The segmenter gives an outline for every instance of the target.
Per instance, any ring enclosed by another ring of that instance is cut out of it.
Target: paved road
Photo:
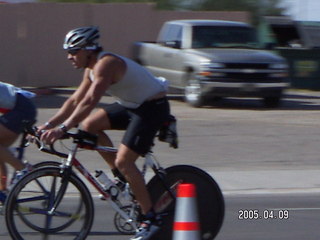
[[[301,196],[299,203],[309,203],[308,196],[313,195],[316,200],[320,194],[320,174],[319,149],[320,121],[318,121],[320,106],[320,94],[312,92],[288,92],[282,106],[276,109],[267,109],[262,107],[260,101],[256,100],[229,99],[218,102],[213,106],[198,109],[187,107],[177,96],[171,100],[173,114],[177,115],[180,140],[180,146],[178,150],[170,149],[165,143],[157,143],[154,150],[163,166],[169,166],[175,164],[193,164],[206,170],[216,179],[227,199],[234,199],[232,205],[232,214],[237,216],[237,211],[241,206],[241,202],[238,197],[243,196],[253,202],[261,203],[259,208],[263,209],[265,202],[258,196],[270,196],[274,195],[278,196],[269,200],[272,204],[272,199],[278,203],[278,197],[290,195],[288,200],[292,194]],[[56,111],[62,102],[66,99],[67,95],[57,95],[53,96],[39,96],[36,100],[39,110],[39,122],[43,123]],[[84,152],[79,156],[90,170],[99,169],[107,169],[104,163],[96,153]],[[35,162],[49,159],[47,155],[40,153],[30,146],[26,155],[29,160]],[[222,239],[241,239],[232,234],[236,220],[233,220],[223,227],[224,234],[231,234]],[[115,131],[109,131],[116,144],[121,138],[121,132]],[[286,227],[288,233],[297,229],[302,222],[298,222]],[[259,234],[267,234],[260,222],[254,221],[260,227],[253,230],[255,231],[263,231]],[[243,239],[258,239],[259,232],[254,235],[243,235]],[[308,218],[308,210],[304,215],[297,217]],[[112,99],[105,97],[102,102],[107,102]],[[270,234],[270,239],[287,239],[285,238],[275,238]],[[305,204],[300,204],[296,207],[304,208]],[[241,231],[245,232],[248,227],[244,227]],[[248,210],[255,207],[247,205]],[[116,237],[107,239],[125,239]],[[110,235],[105,234],[102,239]],[[311,235],[307,239],[314,239]],[[230,206],[226,205],[228,212]],[[266,220],[263,224],[269,224]],[[6,239],[1,235],[1,239]]]
[[[257,100],[229,99],[218,102],[213,106],[198,109],[187,107],[180,97],[171,97],[172,112],[177,116],[180,142],[179,150],[171,149],[166,144],[157,142],[154,151],[163,165],[168,166],[175,164],[192,164],[207,170],[217,179],[225,193],[236,194],[240,192],[297,192],[314,191],[319,192],[320,173],[319,150],[320,123],[319,119],[320,101],[320,94],[314,92],[290,91],[286,96],[281,107],[276,109],[269,109],[263,108],[261,102]],[[53,114],[66,98],[66,95],[59,95],[49,96],[43,95],[36,99],[39,109],[39,123],[43,123]],[[104,163],[95,153],[83,153],[83,158],[95,159],[87,163],[91,169],[106,168]],[[26,155],[33,161],[40,161],[48,157],[31,148]],[[120,141],[122,132],[117,131],[109,131],[116,144]],[[106,103],[113,100],[106,96],[101,102]],[[298,176],[299,181],[295,181]]]
[[[319,240],[319,235],[320,207],[319,194],[294,194],[284,195],[280,194],[256,195],[226,195],[226,211],[224,223],[220,232],[215,240],[285,240],[283,239],[298,240],[304,239],[313,240]],[[115,230],[113,224],[113,212],[111,208],[103,202],[96,199],[95,204],[96,213],[92,230],[87,239],[90,240],[128,240],[131,236],[121,235]],[[3,229],[4,223],[3,217],[0,217],[0,240],[11,240],[6,229]],[[258,212],[260,217],[257,219],[247,219],[245,212],[252,212],[254,211]],[[52,236],[45,240],[69,240],[73,239],[69,236]],[[44,240],[42,237],[27,234],[29,240]],[[269,214],[264,216],[265,211]],[[39,218],[39,222],[43,221]]]
[[[271,194],[265,195],[237,195],[226,197],[227,208],[225,220],[224,224],[218,236],[215,240],[282,240],[286,239],[295,240],[307,239],[310,240],[315,240],[319,239],[319,235],[318,224],[320,220],[320,202],[319,200],[320,194],[287,194],[283,195],[279,194]],[[247,218],[252,212],[256,212],[260,215],[258,219],[249,219]],[[283,214],[288,214],[287,216]]]

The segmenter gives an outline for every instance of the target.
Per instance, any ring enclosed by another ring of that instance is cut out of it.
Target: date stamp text
[[[238,212],[238,219],[241,220],[276,220],[274,219],[283,220],[288,220],[289,218],[289,210],[283,209],[267,209],[263,210],[253,209],[240,209]]]

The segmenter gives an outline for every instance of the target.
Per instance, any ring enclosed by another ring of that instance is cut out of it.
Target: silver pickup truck
[[[279,105],[284,89],[288,87],[288,66],[286,60],[273,52],[261,49],[257,40],[255,29],[246,23],[238,22],[211,20],[178,20],[166,22],[163,26],[156,42],[135,42],[133,48],[133,59],[150,70],[156,76],[164,77],[169,80],[170,87],[183,89],[186,102],[195,107],[199,107],[207,103],[211,99],[225,97],[258,97],[263,99],[266,106],[275,107]]]

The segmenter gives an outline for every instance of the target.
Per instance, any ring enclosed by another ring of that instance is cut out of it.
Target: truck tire
[[[195,107],[199,107],[203,106],[205,102],[204,100],[204,96],[202,91],[201,86],[198,80],[194,79],[188,79],[184,90],[184,96],[185,100],[190,106]]]
[[[279,106],[281,101],[281,96],[274,96],[270,97],[265,97],[263,100],[265,108],[266,107],[270,108],[274,108]]]

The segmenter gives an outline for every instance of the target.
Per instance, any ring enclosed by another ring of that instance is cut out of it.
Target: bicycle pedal
[[[164,212],[162,213],[156,214],[160,217],[165,217],[171,214],[168,212]]]

